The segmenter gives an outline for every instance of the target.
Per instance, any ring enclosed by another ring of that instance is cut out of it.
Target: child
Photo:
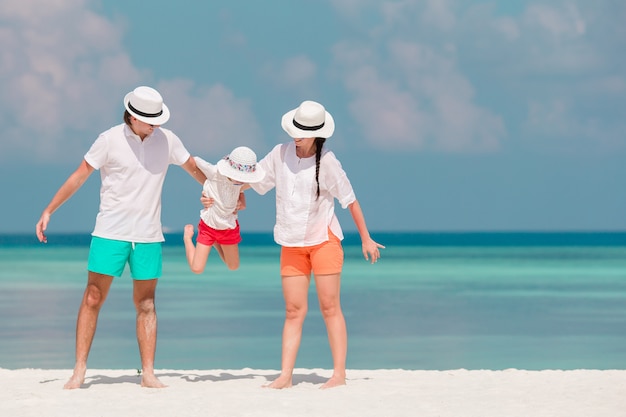
[[[203,272],[212,246],[215,246],[221,258],[230,270],[236,270],[239,266],[239,256],[238,245],[241,241],[240,229],[237,217],[237,206],[240,194],[252,184],[264,178],[264,170],[257,163],[256,155],[250,148],[241,146],[236,148],[215,165],[209,163],[198,157],[194,158],[199,169],[205,174],[207,179],[203,186],[203,194],[213,200],[213,204],[200,212],[199,228],[195,247],[192,240],[194,233],[193,225],[189,224],[185,226],[183,239],[185,244],[186,256],[192,272],[199,274]]]

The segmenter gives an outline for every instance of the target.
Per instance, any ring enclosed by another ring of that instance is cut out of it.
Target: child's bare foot
[[[194,233],[194,226],[190,224],[186,224],[184,228],[183,240],[191,239],[193,237]]]
[[[79,388],[84,382],[86,370],[86,367],[75,367],[73,374],[66,384],[64,385],[63,389],[75,389]]]
[[[278,378],[269,384],[263,386],[263,388],[281,389],[288,388],[292,387],[292,376],[290,375],[280,375]]]

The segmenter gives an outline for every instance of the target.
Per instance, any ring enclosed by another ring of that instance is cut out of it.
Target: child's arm
[[[242,191],[240,192],[238,201],[236,206],[235,213],[246,208],[246,200],[245,195],[243,191],[243,187],[242,186]],[[246,188],[249,188],[249,184],[248,187]]]

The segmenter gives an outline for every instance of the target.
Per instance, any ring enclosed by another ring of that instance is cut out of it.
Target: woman
[[[262,195],[276,187],[276,223],[274,229],[274,240],[282,246],[280,264],[283,293],[286,307],[286,316],[283,330],[281,375],[267,387],[280,389],[292,386],[292,375],[302,334],[303,323],[307,312],[307,295],[312,272],[314,276],[322,315],[326,325],[333,362],[333,375],[321,388],[329,388],[345,384],[346,374],[347,334],[345,321],[340,304],[340,280],[344,256],[341,242],[343,234],[337,218],[334,213],[334,199],[350,211],[361,238],[364,257],[374,263],[380,256],[379,248],[385,248],[370,237],[362,211],[349,181],[339,162],[333,153],[322,146],[334,131],[334,120],[321,104],[313,101],[303,101],[299,107],[286,113],[282,119],[282,128],[295,140],[276,146],[259,164],[266,174],[263,180],[250,186]]]

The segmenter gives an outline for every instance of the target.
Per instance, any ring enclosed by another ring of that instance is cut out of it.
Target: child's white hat
[[[246,183],[255,183],[261,181],[265,174],[264,170],[259,166],[257,164],[256,154],[248,147],[243,146],[235,148],[232,152],[217,163],[218,170],[221,174],[234,180]]]

